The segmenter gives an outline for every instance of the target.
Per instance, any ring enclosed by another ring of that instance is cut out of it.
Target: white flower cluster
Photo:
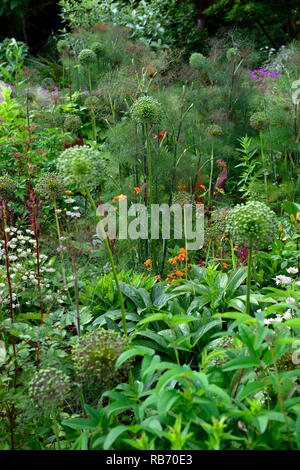
[[[264,67],[273,69],[279,72],[284,72],[286,68],[287,63],[288,63],[290,58],[295,54],[295,50],[293,45],[289,46],[282,45],[277,52],[274,48],[266,46],[261,49],[268,53],[268,60],[264,63]]]

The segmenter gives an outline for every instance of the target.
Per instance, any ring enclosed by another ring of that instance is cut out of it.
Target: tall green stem
[[[103,239],[111,265],[116,286],[119,298],[120,305],[122,317],[122,322],[124,334],[127,340],[128,334],[127,330],[125,310],[123,296],[120,287],[119,281],[116,270],[115,265],[112,254],[102,222],[101,217],[97,213],[97,208],[88,188],[86,188],[86,192],[89,200],[91,204],[97,215],[97,218],[99,222],[100,229],[102,233]]]
[[[62,274],[64,286],[66,287],[66,280],[64,262],[64,258],[63,251],[60,249],[62,248],[61,241],[61,235],[59,222],[57,213],[57,209],[56,200],[54,200],[53,205],[54,203],[54,207],[56,226],[59,244],[61,263]]]
[[[248,263],[247,278],[247,282],[246,301],[246,313],[249,314],[250,314],[250,298],[251,278],[251,269],[252,259],[252,255],[253,241],[251,236],[250,238],[248,252]]]
[[[93,136],[93,140],[96,141],[97,141],[97,134],[95,116],[93,101],[92,88],[91,76],[89,66],[88,68],[88,78],[89,84],[90,98],[91,116],[92,126]]]
[[[262,131],[260,129],[259,136],[260,134],[260,139],[261,153],[262,163],[264,174],[264,182],[265,186],[266,200],[268,200],[268,192],[267,177],[265,165],[265,161],[263,145]]]

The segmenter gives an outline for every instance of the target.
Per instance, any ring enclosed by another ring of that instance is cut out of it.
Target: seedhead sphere
[[[77,380],[92,383],[97,383],[101,387],[112,387],[127,377],[128,371],[131,363],[127,360],[116,372],[114,368],[115,363],[127,344],[126,338],[119,333],[113,330],[105,330],[103,327],[86,334],[80,338],[78,342],[72,349],[72,356]]]
[[[36,403],[36,407],[47,408],[57,407],[68,395],[71,389],[69,377],[63,372],[53,367],[38,370],[29,384],[29,397]]]
[[[264,203],[257,201],[248,201],[247,203],[237,205],[228,214],[226,226],[226,233],[229,233],[234,243],[245,247],[250,246],[250,242],[252,239],[253,248],[260,249],[267,248],[272,242],[278,230],[278,223],[276,214]]]
[[[215,124],[213,124],[207,128],[207,134],[212,137],[220,137],[222,134],[222,129],[219,125]]]
[[[45,174],[38,182],[36,188],[37,192],[40,194],[43,199],[48,199],[53,201],[60,197],[64,194],[65,188],[63,182],[57,173],[53,172]]]
[[[81,127],[82,126],[82,122],[79,116],[75,115],[74,115],[66,117],[64,122],[64,126],[67,131],[74,132],[78,131]]]
[[[84,66],[88,66],[96,62],[97,58],[95,52],[92,51],[94,50],[88,49],[83,49],[79,54],[78,59],[80,64]]]
[[[147,124],[156,124],[160,122],[162,117],[162,109],[160,103],[155,99],[150,96],[142,96],[135,101],[131,108],[131,113],[132,119],[138,123]]]
[[[80,190],[97,186],[102,182],[105,176],[104,172],[105,168],[105,163],[102,152],[94,148],[87,145],[82,146],[75,146],[67,149],[57,158],[57,170],[65,185],[69,188]]]
[[[9,176],[5,175],[5,176],[0,177],[0,201],[3,200],[8,200],[13,198],[16,188],[16,186],[14,182]]]
[[[250,118],[250,123],[251,127],[257,130],[263,130],[269,126],[270,124],[270,120],[269,120],[264,112],[255,112]]]
[[[203,54],[199,53],[193,53],[190,57],[189,62],[192,67],[199,71],[203,70],[206,67],[207,63],[207,59]]]
[[[97,57],[100,57],[103,53],[104,48],[102,43],[98,42],[94,42],[91,46],[91,50],[95,53]]]

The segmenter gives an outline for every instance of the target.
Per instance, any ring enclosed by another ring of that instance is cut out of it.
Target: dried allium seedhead
[[[57,407],[68,395],[70,391],[70,380],[68,376],[60,370],[53,367],[38,370],[29,384],[29,397],[36,403],[36,407],[50,408],[54,406]]]
[[[250,123],[251,127],[257,130],[263,130],[269,126],[270,125],[270,121],[267,117],[265,113],[266,112],[255,112],[250,118]]]
[[[78,60],[80,64],[84,66],[88,66],[96,62],[97,58],[96,54],[90,49],[84,49],[79,53],[78,58]]]
[[[207,65],[207,59],[203,54],[199,53],[193,53],[190,57],[189,62],[192,67],[199,71],[203,70]]]
[[[98,42],[94,42],[91,46],[91,50],[95,53],[97,57],[100,57],[103,53],[104,48],[102,43]]]
[[[226,53],[226,57],[229,62],[236,58],[238,55],[238,49],[235,47],[231,47],[233,48],[229,48]]]
[[[218,234],[225,232],[226,224],[227,217],[228,215],[232,209],[232,207],[225,207],[212,211],[211,216],[211,221],[218,230],[220,233]]]
[[[219,125],[215,124],[213,124],[207,128],[207,134],[212,137],[220,137],[222,134],[222,129]]]
[[[278,230],[278,223],[276,214],[264,203],[257,201],[249,201],[245,204],[239,204],[228,214],[226,226],[226,233],[229,233],[234,243],[245,247],[250,245],[249,244],[251,238],[254,246],[252,247],[261,249],[269,247]]]
[[[105,164],[104,153],[95,148],[85,145],[81,146],[75,146],[67,149],[57,158],[57,170],[63,181],[68,188],[82,190],[86,187],[98,186],[102,182],[105,177]]]
[[[160,122],[162,117],[162,109],[160,103],[155,99],[150,96],[142,96],[135,101],[131,108],[131,113],[132,119],[139,123],[150,124],[156,124]]]
[[[14,182],[9,176],[5,175],[5,176],[0,177],[0,200],[6,200],[13,199],[16,188],[16,186]]]
[[[195,199],[194,195],[185,191],[179,191],[175,193],[173,197],[173,203],[181,205],[182,207],[187,204],[190,204],[195,205]]]
[[[82,122],[79,116],[75,115],[67,116],[64,122],[64,126],[66,130],[72,132],[76,132],[81,128],[82,124]]]
[[[64,52],[68,51],[69,47],[70,47],[68,41],[66,40],[59,40],[57,43],[57,50],[60,52]]]
[[[37,193],[44,199],[49,199],[53,201],[60,197],[64,194],[65,188],[63,183],[58,174],[54,172],[50,172],[45,174],[38,182],[36,188]]]
[[[114,368],[116,361],[127,344],[126,338],[121,336],[121,334],[113,330],[107,330],[100,328],[86,334],[80,338],[78,342],[72,349],[72,356],[74,363],[75,372],[78,380],[93,383],[97,383],[101,387],[112,387],[123,380],[127,376],[130,365],[130,361],[126,361],[116,372]]]
[[[48,77],[44,79],[41,84],[44,89],[49,90],[53,89],[55,87],[55,83],[53,79],[49,77]]]

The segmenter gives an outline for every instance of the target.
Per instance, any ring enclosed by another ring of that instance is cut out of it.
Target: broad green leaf
[[[151,355],[156,354],[154,350],[147,347],[138,346],[134,346],[127,350],[122,353],[117,360],[115,366],[116,371],[124,362],[132,357],[139,355],[139,356],[143,356],[147,354]]]
[[[225,364],[222,368],[224,371],[228,371],[253,367],[256,367],[260,365],[260,360],[254,357],[240,357],[235,359],[234,359]]]
[[[104,450],[106,450],[110,449],[113,444],[118,437],[126,431],[128,430],[128,427],[124,425],[120,425],[110,431],[105,440],[103,446]]]

